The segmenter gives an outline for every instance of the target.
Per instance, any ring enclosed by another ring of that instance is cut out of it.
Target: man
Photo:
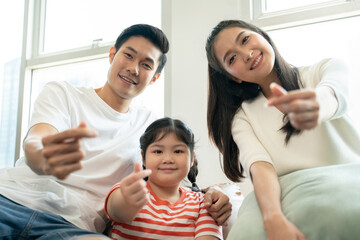
[[[133,171],[134,163],[140,160],[139,139],[144,130],[157,117],[145,108],[131,106],[132,99],[138,95],[148,86],[156,82],[166,62],[166,54],[169,48],[168,40],[160,29],[144,24],[138,24],[125,29],[119,36],[114,47],[110,48],[109,57],[110,67],[105,85],[98,89],[80,87],[76,88],[65,82],[53,82],[46,85],[36,101],[28,133],[24,141],[25,157],[18,160],[17,167],[0,169],[0,238],[5,236],[9,239],[71,239],[75,237],[83,239],[109,239],[99,233],[103,232],[107,221],[104,215],[104,199],[111,187]],[[220,224],[227,219],[231,211],[231,206],[226,196],[217,191],[209,191],[206,198],[209,203],[209,211]]]

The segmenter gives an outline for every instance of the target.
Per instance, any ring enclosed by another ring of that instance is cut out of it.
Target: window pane
[[[284,10],[288,9],[310,5],[327,2],[334,2],[334,0],[263,0],[264,12],[271,12]]]
[[[91,46],[94,40],[102,39],[102,42],[110,42],[115,41],[120,32],[125,28],[133,24],[140,23],[145,23],[156,26],[160,28],[161,24],[161,0],[104,0],[65,0],[57,1],[51,0],[46,2],[46,13],[45,28],[44,49],[44,53],[64,50],[86,46]]]
[[[110,65],[109,64],[108,58],[101,59],[72,64],[65,65],[42,69],[36,70],[33,71],[32,86],[30,109],[32,109],[35,100],[45,84],[50,81],[67,81],[75,86],[89,86],[95,88],[102,87],[107,80],[107,73]],[[160,77],[155,84],[149,86],[144,92],[134,99],[133,104],[143,105],[156,112],[159,117],[163,116],[164,112],[164,82],[163,77]]]
[[[360,62],[358,59],[360,52],[360,31],[354,31],[354,26],[360,26],[360,16],[347,19],[332,21],[273,31],[270,31],[269,34],[273,39],[282,55],[288,62],[297,66],[308,65],[327,57],[334,57],[342,59],[347,63],[350,72],[349,87],[349,95],[351,108],[350,113],[360,131],[360,110],[357,106],[360,101],[360,81],[358,80],[360,75]]]
[[[14,165],[16,136],[17,118],[18,101],[20,74],[20,60],[22,45],[23,17],[24,9],[24,1],[0,1],[0,29],[3,34],[0,41],[0,124],[0,167],[10,166]]]

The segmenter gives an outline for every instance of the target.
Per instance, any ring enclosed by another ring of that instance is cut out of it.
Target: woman
[[[300,170],[345,163],[360,162],[360,137],[347,114],[347,68],[341,61],[334,59],[326,59],[311,66],[297,68],[284,61],[269,36],[263,31],[255,26],[239,20],[221,21],[213,30],[208,38],[206,47],[209,69],[208,126],[210,137],[223,155],[224,171],[228,178],[238,182],[244,175],[244,171],[251,177],[257,202],[261,212],[267,239],[305,239],[304,233],[283,213],[282,190],[278,177]]]

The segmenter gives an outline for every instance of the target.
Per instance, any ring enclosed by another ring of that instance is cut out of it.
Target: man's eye
[[[128,53],[124,53],[126,57],[131,58],[132,58],[132,55]]]
[[[152,70],[152,67],[148,64],[144,64],[144,67],[149,70]]]

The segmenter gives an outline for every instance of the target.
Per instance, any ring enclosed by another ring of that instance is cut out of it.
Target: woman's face
[[[275,56],[273,48],[263,36],[251,30],[239,27],[230,27],[221,31],[216,38],[214,44],[214,52],[218,61],[227,72],[232,76],[234,81],[241,83],[243,81],[255,83],[262,85],[266,82],[266,78],[270,78],[274,66]]]

